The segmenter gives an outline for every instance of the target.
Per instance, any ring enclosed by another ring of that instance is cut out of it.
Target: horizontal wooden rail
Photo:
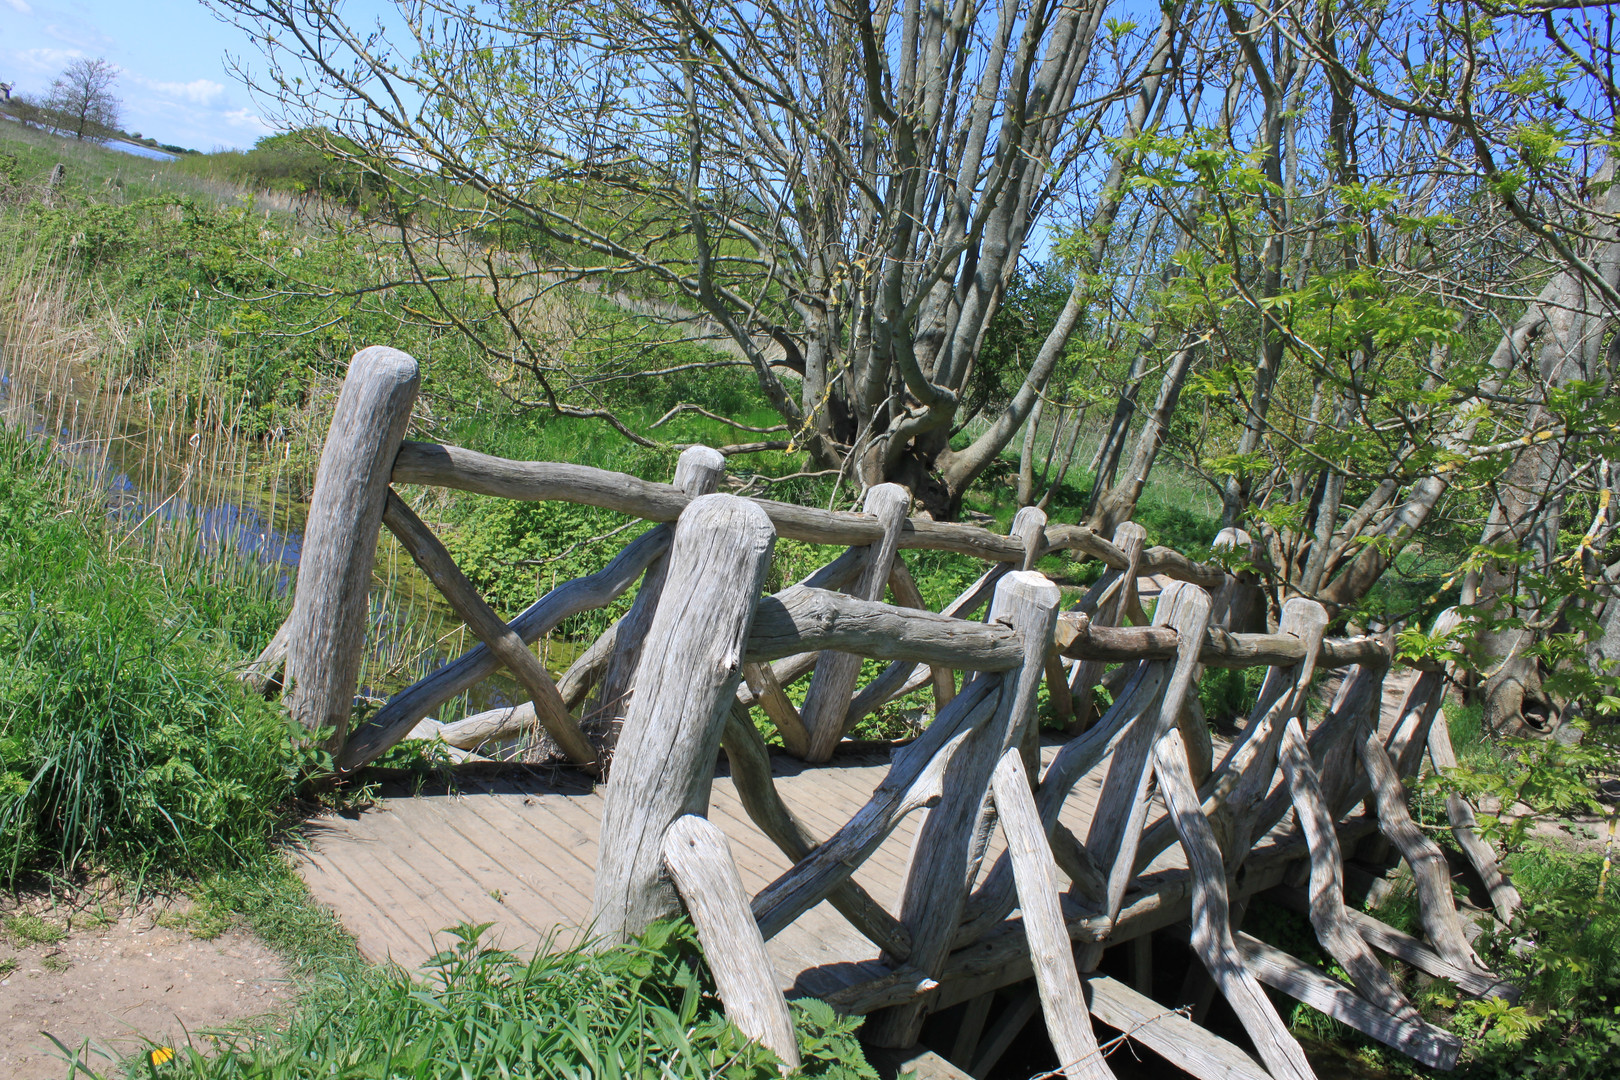
[[[608,509],[656,522],[674,521],[691,498],[675,486],[588,466],[559,463],[514,461],[450,445],[406,442],[395,460],[392,477],[394,483],[435,486],[528,501],[561,500]],[[757,498],[781,537],[816,543],[857,547],[882,541],[883,528],[872,515],[819,509]],[[899,548],[945,550],[994,562],[1023,563],[1026,554],[1023,540],[970,525],[911,518],[902,526]],[[1047,526],[1041,554],[1074,549],[1121,570],[1128,564],[1124,551],[1083,525]],[[1219,566],[1197,562],[1169,548],[1157,547],[1145,551],[1138,567],[1143,574],[1161,574],[1212,589],[1220,587],[1226,574]]]
[[[1166,626],[1123,627],[1094,626],[1085,614],[1066,613],[1060,616],[1054,638],[1060,654],[1071,659],[1122,662],[1171,659],[1176,655],[1178,636],[1174,629]],[[1234,633],[1211,627],[1205,634],[1198,662],[1206,667],[1233,668],[1292,665],[1304,659],[1306,648],[1302,639],[1289,634]],[[1358,664],[1371,667],[1387,667],[1392,660],[1388,648],[1374,637],[1323,640],[1316,667],[1345,667]]]
[[[1002,671],[1018,666],[1023,656],[1015,631],[1003,625],[981,623],[874,601],[859,600],[840,593],[797,586],[759,600],[747,648],[746,661],[758,663],[808,651],[834,650],[882,660],[930,664],[972,671]]]

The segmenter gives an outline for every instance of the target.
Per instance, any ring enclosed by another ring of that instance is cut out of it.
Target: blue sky
[[[0,80],[25,93],[42,94],[62,68],[75,57],[106,57],[122,70],[116,90],[123,103],[124,128],[165,142],[205,151],[221,147],[246,148],[268,131],[248,91],[226,71],[226,54],[254,60],[258,53],[242,32],[217,20],[198,0],[0,0]]]

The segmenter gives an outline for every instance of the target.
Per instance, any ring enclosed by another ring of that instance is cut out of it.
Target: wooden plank
[[[1086,987],[1092,1013],[1098,1020],[1162,1057],[1175,1068],[1200,1080],[1271,1080],[1261,1066],[1237,1047],[1171,1009],[1109,977],[1093,974],[1087,978]]]
[[[706,959],[727,1016],[746,1037],[763,1045],[781,1060],[783,1073],[795,1072],[801,1066],[793,1024],[785,999],[776,987],[776,976],[752,915],[725,837],[715,826],[697,815],[684,815],[671,824],[663,836],[663,858],[696,928]]]
[[[1071,1080],[1109,1080],[1113,1075],[1104,1062],[1093,1031],[1065,921],[1058,900],[1057,871],[1029,785],[1029,780],[1017,747],[1005,752],[993,773],[992,787],[999,818],[1006,836],[1033,967],[1047,1028],[1063,1072]]]
[[[391,470],[409,421],[420,383],[418,363],[407,354],[381,345],[360,350],[350,362],[321,456],[301,544],[296,588],[288,621],[285,705],[290,715],[308,731],[327,730],[321,744],[337,757],[349,739],[350,717],[362,663],[374,556]]]
[[[1462,1045],[1460,1039],[1417,1018],[1410,1019],[1393,1016],[1355,994],[1349,987],[1291,956],[1248,935],[1239,933],[1237,942],[1247,968],[1261,981],[1430,1067],[1447,1070],[1454,1067]]]
[[[363,955],[373,962],[382,963],[395,956],[403,958],[416,956],[420,950],[409,928],[400,926],[390,915],[391,905],[379,905],[349,879],[343,869],[343,859],[334,860],[330,855],[306,850],[298,854],[295,865],[315,902],[329,908],[342,920],[346,913],[351,914],[344,927],[354,936]],[[368,917],[355,919],[352,913],[365,912]]]
[[[534,824],[508,804],[507,797],[491,794],[478,794],[459,800],[460,806],[440,808],[447,825],[465,834],[481,834],[483,846],[498,858],[512,874],[556,912],[556,920],[582,927],[588,920],[592,900],[590,875],[594,868],[583,866],[572,851],[547,843],[546,849],[560,851],[566,861],[587,872],[561,872],[537,858],[532,846],[521,843],[522,839],[533,834]]]

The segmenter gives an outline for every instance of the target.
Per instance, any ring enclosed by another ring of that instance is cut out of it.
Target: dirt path
[[[199,940],[175,921],[150,905],[111,916],[80,910],[69,918],[59,909],[7,905],[0,912],[0,1076],[22,1080],[61,1080],[68,1075],[68,1064],[43,1031],[76,1050],[89,1041],[86,1063],[99,1072],[113,1074],[116,1061],[147,1046],[141,1035],[171,1047],[212,1028],[269,1014],[292,997],[282,963],[268,948],[243,930],[228,930],[209,940]]]

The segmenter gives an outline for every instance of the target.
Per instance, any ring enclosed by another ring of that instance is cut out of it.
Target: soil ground
[[[98,1072],[115,1075],[117,1062],[148,1047],[147,1039],[168,1046],[184,1045],[212,1028],[268,1016],[293,997],[283,962],[247,931],[228,928],[205,941],[192,934],[185,907],[147,902],[130,909],[112,904],[68,907],[47,897],[34,897],[0,906],[0,1076],[22,1080],[63,1080],[71,1074],[66,1058],[43,1033],[48,1032],[76,1052],[88,1042],[85,1063]],[[198,925],[202,934],[221,929]]]

